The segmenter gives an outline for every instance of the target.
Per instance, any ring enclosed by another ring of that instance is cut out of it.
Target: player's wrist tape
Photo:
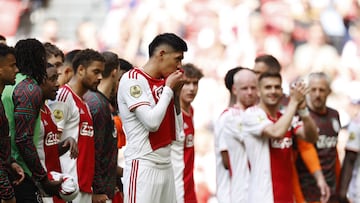
[[[307,107],[303,109],[299,109],[297,112],[300,117],[305,117],[310,115],[310,113]]]

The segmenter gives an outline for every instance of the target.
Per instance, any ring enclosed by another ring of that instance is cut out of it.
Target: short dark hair
[[[193,64],[191,63],[187,63],[183,65],[182,64],[182,68],[184,71],[185,76],[189,78],[195,78],[200,79],[204,76],[201,70]]]
[[[64,64],[67,65],[71,65],[72,67],[72,62],[76,54],[82,50],[79,49],[75,49],[65,54]]]
[[[280,72],[281,70],[281,66],[278,60],[273,56],[268,54],[263,54],[265,55],[260,55],[256,57],[255,62],[256,63],[262,62],[266,64],[269,68],[270,69],[266,72]]]
[[[152,57],[154,53],[156,48],[161,45],[166,44],[164,45],[168,45],[176,51],[178,52],[179,51],[186,52],[188,48],[186,42],[178,36],[172,33],[165,33],[157,35],[149,45],[149,57]]]
[[[23,39],[18,41],[15,46],[16,50],[16,59],[19,72],[25,75],[29,76],[33,78],[40,84],[43,82],[46,75],[46,69],[47,65],[45,48],[41,42],[36,39],[31,38],[27,39]]]
[[[126,60],[122,58],[119,58],[120,70],[128,71],[132,69],[133,67],[133,65],[129,62]]]
[[[49,42],[46,42],[42,45],[44,45],[46,52],[46,58],[49,59],[53,54],[55,57],[59,56],[63,59],[61,60],[64,61],[64,53],[55,45]]]
[[[0,58],[6,57],[9,54],[11,54],[15,56],[16,54],[16,49],[12,47],[5,45],[7,44],[1,44],[0,42]]]
[[[93,62],[96,61],[104,62],[105,64],[105,60],[103,56],[98,52],[92,49],[85,49],[80,51],[75,55],[75,56],[72,63],[74,72],[76,73],[79,66],[82,65],[86,68]]]
[[[279,78],[281,82],[282,80],[282,78],[280,73],[278,72],[264,72],[264,73],[260,75],[258,80],[259,82],[265,78]]]
[[[105,61],[105,68],[102,74],[103,78],[107,78],[114,69],[118,69],[119,68],[119,64],[118,55],[112,52],[106,51],[108,52],[103,52],[102,55],[104,57]]]
[[[232,91],[232,87],[234,83],[234,75],[239,71],[242,69],[244,69],[244,67],[239,67],[241,66],[237,67],[236,67],[229,70],[226,74],[224,78],[224,80],[226,88],[230,91],[231,94]]]

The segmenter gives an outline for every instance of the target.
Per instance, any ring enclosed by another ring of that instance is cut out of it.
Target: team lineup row
[[[130,64],[120,60],[117,55],[111,52],[100,53],[91,49],[77,50],[64,56],[55,46],[48,43],[43,44],[35,39],[20,40],[13,48],[0,44],[0,89],[2,93],[1,114],[1,130],[0,197],[3,202],[150,202],[196,202],[193,172],[194,166],[194,139],[193,110],[191,103],[197,94],[198,82],[203,76],[202,72],[192,64],[181,64],[188,47],[184,40],[171,32],[157,35],[149,45],[149,61],[140,68],[132,68]],[[219,119],[216,129],[215,146],[217,157],[217,197],[220,202],[347,202],[347,191],[358,146],[357,137],[348,140],[349,150],[341,171],[336,149],[336,140],[341,125],[337,111],[326,106],[326,99],[330,92],[329,78],[323,73],[310,73],[307,83],[299,80],[291,86],[289,96],[284,96],[281,86],[280,64],[270,54],[257,57],[254,69],[238,67],[229,71],[224,81],[231,94],[231,102]],[[125,163],[124,170],[117,165],[118,148],[124,146],[126,141],[126,148],[124,152]],[[67,56],[72,68],[66,68],[63,64]],[[128,66],[125,71],[121,70],[121,65]],[[122,175],[123,182],[118,181]]]

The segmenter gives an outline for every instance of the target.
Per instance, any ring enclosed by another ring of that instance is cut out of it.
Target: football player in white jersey
[[[197,203],[197,199],[195,190],[194,175],[194,165],[195,155],[194,138],[195,132],[193,118],[194,114],[194,110],[191,104],[195,98],[197,94],[199,81],[203,76],[201,70],[191,63],[187,63],[182,66],[185,76],[185,82],[182,88],[180,96],[180,100],[181,108],[183,116],[184,126],[185,139],[178,141],[173,141],[172,146],[172,162],[174,171],[177,200],[177,203]]]
[[[93,127],[91,114],[87,105],[83,100],[83,96],[89,89],[95,91],[101,79],[105,64],[105,60],[99,52],[91,49],[85,49],[77,53],[73,61],[74,75],[68,83],[60,88],[56,98],[55,102],[49,104],[53,113],[59,129],[62,133],[61,141],[68,137],[72,137],[77,141],[79,153],[77,159],[71,159],[69,152],[60,157],[61,167],[63,172],[71,175],[77,178],[80,191],[76,198],[71,202],[75,203],[92,202],[92,185],[94,176],[95,160],[95,150],[93,132]]]
[[[123,124],[123,128],[126,135],[127,146],[124,152],[125,163],[123,181],[124,179],[124,202],[138,202],[147,203],[160,202],[175,203],[176,201],[174,178],[171,160],[171,150],[170,145],[173,140],[178,139],[184,139],[182,127],[182,116],[180,108],[179,99],[180,90],[183,83],[183,74],[181,70],[181,62],[184,56],[183,52],[187,51],[187,47],[186,42],[174,34],[170,33],[164,33],[155,37],[149,46],[149,61],[141,68],[134,68],[123,75],[120,81],[118,91],[118,105]]]
[[[232,87],[234,83],[234,76],[238,71],[242,69],[242,67],[236,67],[229,70],[226,74],[224,80],[226,88],[228,89],[230,94],[229,107],[223,111],[217,120],[214,126],[214,133],[215,137],[214,141],[214,145],[216,164],[216,196],[218,201],[226,203],[230,202],[230,170],[231,172],[228,153],[228,148],[222,134],[225,124],[225,117],[227,110],[234,105],[236,101],[236,97],[232,91]]]
[[[61,169],[59,157],[67,151],[70,150],[70,154],[71,158],[76,158],[78,153],[77,143],[74,138],[70,137],[67,138],[61,142],[59,142],[60,140],[61,133],[59,132],[52,114],[50,109],[46,103],[47,99],[55,100],[57,92],[59,88],[57,68],[51,64],[49,64],[46,70],[47,76],[43,83],[40,86],[42,90],[43,94],[43,99],[44,103],[41,108],[40,117],[41,115],[40,133],[37,145],[36,146],[39,156],[41,163],[46,170],[48,174],[52,171],[60,172],[61,174]],[[46,203],[54,203],[52,202],[60,203],[65,201],[61,200],[56,196],[51,197],[43,197],[43,201]]]
[[[345,156],[341,170],[339,190],[339,203],[347,203],[351,202],[356,203],[360,203],[360,143],[360,113],[358,112],[356,116],[352,119],[347,129],[349,134],[348,140],[345,147],[345,152],[346,152]],[[359,103],[357,103],[357,111],[359,111],[360,109]]]
[[[230,189],[230,201],[233,203],[237,202],[242,203],[247,203],[249,172],[248,162],[245,149],[244,141],[241,133],[242,123],[242,117],[245,109],[256,104],[258,100],[257,93],[257,76],[252,70],[245,68],[238,71],[234,76],[234,83],[232,89],[233,92],[236,97],[236,102],[233,107],[230,107],[224,114],[224,121],[225,125],[221,135],[224,139],[228,148],[228,153],[231,165],[232,176],[230,180],[231,184]]]
[[[316,125],[309,115],[309,112],[303,109],[305,106],[305,96],[307,89],[303,83],[297,83],[292,88],[290,94],[290,101],[284,114],[281,114],[279,107],[283,93],[281,86],[281,77],[280,73],[265,72],[259,76],[259,95],[260,99],[259,104],[246,109],[242,120],[243,126],[241,131],[244,141],[251,171],[250,176],[248,202],[294,202],[294,197],[292,179],[292,135],[294,134],[314,143],[318,137]],[[298,122],[292,122],[297,109],[304,125]]]

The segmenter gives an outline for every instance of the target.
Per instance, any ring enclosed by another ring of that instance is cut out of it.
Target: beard
[[[92,83],[85,81],[82,83],[85,88],[92,91],[97,91],[97,89],[98,83],[94,84],[96,83]]]

